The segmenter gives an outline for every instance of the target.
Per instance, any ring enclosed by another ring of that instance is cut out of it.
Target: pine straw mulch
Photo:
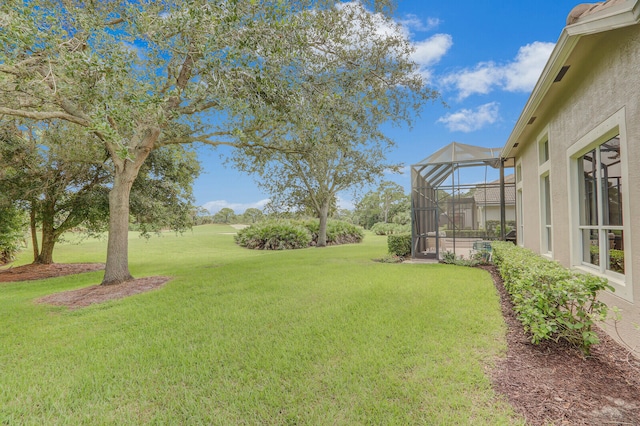
[[[67,307],[73,309],[84,307],[145,292],[161,287],[170,280],[171,277],[159,276],[134,279],[120,284],[101,286],[103,285],[95,285],[65,292],[56,293],[37,299],[35,303],[41,303]],[[0,283],[4,282],[27,281],[88,272],[104,269],[104,263],[55,264],[41,265],[34,264],[11,268],[0,271]]]
[[[591,356],[585,359],[577,349],[562,343],[544,343],[540,345],[533,345],[525,334],[513,311],[513,307],[495,267],[483,267],[491,273],[501,300],[502,311],[507,327],[507,356],[498,360],[491,373],[494,389],[500,394],[504,395],[517,412],[521,413],[529,425],[640,425],[640,360],[630,356],[629,352],[603,333],[599,332],[601,343],[593,347]],[[112,286],[93,286],[43,297],[37,302],[65,306],[74,309],[151,290],[160,287],[168,281],[169,277],[147,277]],[[27,265],[0,271],[0,282],[24,281],[104,269],[104,264],[54,264],[50,265]]]

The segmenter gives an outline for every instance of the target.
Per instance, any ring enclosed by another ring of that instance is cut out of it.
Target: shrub
[[[251,249],[268,249],[272,250],[293,249],[308,247],[317,244],[319,228],[319,220],[275,220],[256,223],[239,231],[235,237],[236,244]],[[334,245],[361,242],[364,237],[364,232],[358,227],[347,222],[330,220],[327,225],[327,245]]]
[[[331,220],[327,223],[327,244],[343,244],[360,243],[364,237],[364,233],[361,228],[348,222]]]
[[[555,261],[548,260],[530,251],[507,242],[492,242],[493,258],[504,281],[505,287],[511,296],[515,310],[526,331],[530,333],[532,342],[537,344],[544,340],[565,340],[578,347],[587,355],[590,351],[590,347],[600,341],[593,329],[594,322],[605,319],[607,312],[607,306],[596,299],[599,291],[612,288],[605,279],[591,274],[585,274],[568,270]]]
[[[410,233],[411,229],[410,225],[403,225],[396,223],[390,223],[380,222],[373,225],[371,229],[376,235],[382,235],[405,234]]]
[[[500,233],[501,225],[500,227],[501,220],[486,220],[485,225],[486,229],[489,235],[496,237],[500,237]],[[516,221],[508,220],[505,222],[506,226],[505,228],[506,234],[510,230],[516,228]]]
[[[252,225],[239,231],[235,236],[236,243],[243,247],[251,249],[263,249],[272,250],[295,249],[308,247],[312,240],[311,233],[304,227],[298,224],[287,221],[267,221]]]
[[[480,265],[486,265],[490,263],[489,261],[490,253],[488,250],[482,250],[475,253],[466,260],[463,255],[457,256],[454,252],[450,251],[444,251],[442,257],[441,263],[447,264],[451,264],[459,266],[465,266],[474,267]]]
[[[475,230],[467,229],[461,229],[463,230],[458,229],[454,230],[450,229],[445,229],[444,231],[440,231],[440,234],[447,233],[445,234],[453,238],[454,234],[456,238],[477,238],[486,239],[493,238],[493,235],[487,231],[482,229]]]
[[[405,257],[411,254],[411,246],[412,238],[411,234],[402,234],[400,235],[390,235],[387,237],[388,247],[388,253],[396,256]]]
[[[334,245],[356,243],[361,242],[364,237],[364,233],[360,227],[344,221],[332,220],[327,221],[327,232],[326,230],[327,245]],[[295,222],[304,227],[311,233],[312,239],[311,245],[316,245],[317,243],[319,230],[319,219],[309,219]]]

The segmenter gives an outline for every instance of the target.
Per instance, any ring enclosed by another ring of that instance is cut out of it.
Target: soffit
[[[640,19],[640,0],[627,0],[599,10],[580,19],[574,24],[566,26],[562,31],[554,49],[517,122],[502,151],[502,157],[512,157],[518,154],[519,142],[525,142],[539,127],[544,120],[540,120],[537,114],[544,116],[553,102],[562,90],[562,86],[571,79],[571,67],[559,85],[554,80],[563,66],[570,65],[569,61],[577,63],[588,54],[591,48],[598,38],[606,36],[606,32],[638,23]],[[533,123],[530,123],[534,116]]]

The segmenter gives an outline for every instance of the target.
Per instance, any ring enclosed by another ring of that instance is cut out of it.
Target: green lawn
[[[491,425],[524,423],[493,392],[485,372],[505,349],[504,325],[490,275],[477,269],[444,265],[384,264],[370,260],[386,253],[386,238],[368,234],[363,244],[279,252],[250,251],[235,246],[230,227],[208,225],[179,236],[170,233],[147,240],[130,237],[131,271],[135,276],[166,275],[176,277],[160,290],[74,311],[35,304],[34,299],[44,295],[99,283],[102,272],[24,283],[0,284],[0,424],[306,424],[319,425],[396,424]],[[104,262],[105,241],[85,241],[81,245],[61,244],[53,255],[57,262]],[[27,251],[16,263],[29,261]]]

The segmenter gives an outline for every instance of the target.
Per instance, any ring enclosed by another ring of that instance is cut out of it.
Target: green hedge
[[[389,254],[401,257],[408,257],[411,253],[411,248],[412,238],[411,234],[402,234],[400,235],[389,235],[387,238],[388,248]]]
[[[411,225],[403,225],[395,223],[390,223],[380,222],[372,225],[371,231],[378,235],[406,234],[411,232]]]
[[[235,237],[236,243],[243,247],[254,249],[279,250],[304,248],[317,245],[319,225],[319,220],[272,220],[254,224],[239,231]],[[339,221],[329,221],[327,225],[327,245],[334,245],[361,242],[365,233],[358,227],[350,223]]]
[[[593,329],[593,325],[607,316],[607,305],[597,300],[598,292],[607,289],[612,290],[606,279],[594,275],[571,271],[563,267],[559,263],[544,258],[527,249],[505,242],[492,242],[493,259],[504,281],[505,287],[511,296],[515,310],[526,331],[531,335],[532,342],[537,344],[544,340],[565,340],[581,349],[587,355],[592,345],[598,343],[599,339]]]
[[[235,236],[236,243],[243,247],[251,249],[279,250],[304,248],[309,246],[312,240],[311,233],[304,226],[287,221],[269,221],[255,224],[239,231]]]
[[[364,237],[364,232],[361,228],[348,222],[335,220],[329,220],[327,224],[327,245],[335,245],[355,243],[360,243]],[[312,240],[311,245],[316,245],[318,237],[319,227],[319,220],[315,219],[311,219],[294,222],[308,229],[312,236]]]

